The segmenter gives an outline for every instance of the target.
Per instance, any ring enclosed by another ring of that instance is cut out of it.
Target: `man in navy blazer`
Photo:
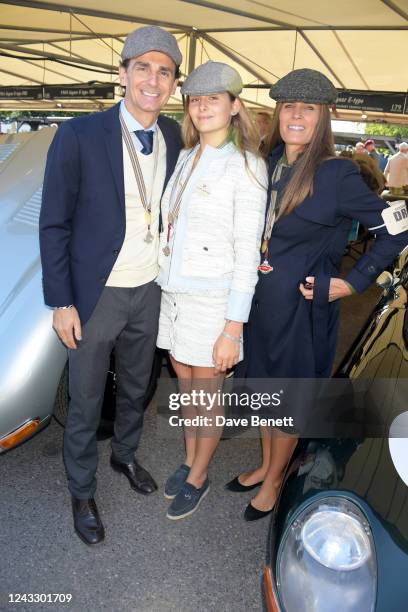
[[[133,489],[143,494],[153,493],[157,486],[150,474],[135,461],[134,454],[141,436],[144,397],[150,376],[157,334],[160,299],[160,291],[154,280],[157,274],[158,237],[160,221],[160,197],[175,166],[181,146],[179,125],[159,113],[176,89],[182,57],[174,36],[159,27],[149,26],[131,32],[124,43],[119,71],[120,81],[126,92],[123,101],[107,111],[69,120],[59,128],[49,149],[43,187],[43,199],[40,220],[40,242],[45,303],[54,309],[53,327],[69,350],[69,382],[70,404],[64,439],[64,458],[72,501],[75,531],[86,544],[94,544],[104,539],[104,529],[94,499],[96,487],[97,451],[96,433],[99,423],[110,354],[115,349],[117,385],[115,432],[112,442],[111,466],[126,475]]]

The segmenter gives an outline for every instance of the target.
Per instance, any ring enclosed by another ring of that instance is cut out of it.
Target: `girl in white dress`
[[[256,282],[260,243],[266,204],[266,164],[257,153],[259,135],[238,95],[242,89],[242,80],[234,68],[220,62],[207,62],[193,71],[184,83],[181,92],[187,96],[183,132],[185,146],[162,200],[163,231],[161,235],[159,260],[160,270],[157,281],[163,289],[157,346],[169,350],[172,364],[178,378],[180,392],[203,391],[216,394],[221,390],[225,372],[243,358],[241,334],[243,323],[247,321]],[[167,479],[164,496],[173,500],[166,515],[174,521],[193,513],[209,490],[208,467],[221,435],[223,428],[217,425],[215,416],[223,414],[223,408],[216,402],[211,407],[205,402],[192,402],[183,409],[183,418],[208,417],[200,426],[184,427],[186,457],[184,463]]]

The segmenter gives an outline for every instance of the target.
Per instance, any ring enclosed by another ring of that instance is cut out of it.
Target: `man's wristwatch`
[[[55,310],[60,310],[73,308],[75,306],[72,304],[70,305],[54,307],[52,308]]]

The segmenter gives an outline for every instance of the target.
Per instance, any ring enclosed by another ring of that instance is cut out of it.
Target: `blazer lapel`
[[[123,165],[123,157],[122,136],[119,115],[120,104],[117,104],[106,112],[104,117],[105,137],[105,142],[107,153],[110,163],[119,201],[124,213],[125,211],[124,178]]]
[[[163,188],[163,192],[174,170],[178,157],[180,150],[180,146],[179,139],[176,138],[174,132],[169,125],[163,118],[162,116],[158,116],[158,124],[161,131],[166,144],[166,172],[164,184]]]
[[[282,156],[284,152],[284,144],[282,143],[278,145],[277,145],[269,155],[268,159],[269,173],[269,178],[270,180],[274,170],[277,163]]]
[[[267,198],[267,202],[266,217],[268,213],[268,209],[271,197],[272,187],[272,181],[271,181],[273,173],[277,163],[281,157],[284,151],[284,144],[282,143],[276,147],[272,150],[268,157],[268,183]]]

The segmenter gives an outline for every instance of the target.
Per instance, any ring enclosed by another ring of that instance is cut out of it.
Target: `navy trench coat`
[[[330,376],[336,349],[339,315],[339,301],[327,302],[330,277],[339,277],[339,268],[347,243],[352,220],[356,219],[367,228],[375,231],[376,239],[371,249],[362,256],[345,278],[358,293],[365,290],[393,259],[408,243],[408,232],[390,236],[380,213],[388,206],[365,185],[355,164],[348,159],[334,158],[321,163],[315,174],[313,195],[308,197],[293,211],[275,223],[269,245],[269,262],[274,270],[266,275],[260,273],[244,338],[244,358],[235,376],[250,378],[317,378]],[[306,276],[315,276],[314,301],[307,301],[300,292],[299,283],[304,282]],[[283,152],[283,144],[272,151],[269,160],[270,177]]]

